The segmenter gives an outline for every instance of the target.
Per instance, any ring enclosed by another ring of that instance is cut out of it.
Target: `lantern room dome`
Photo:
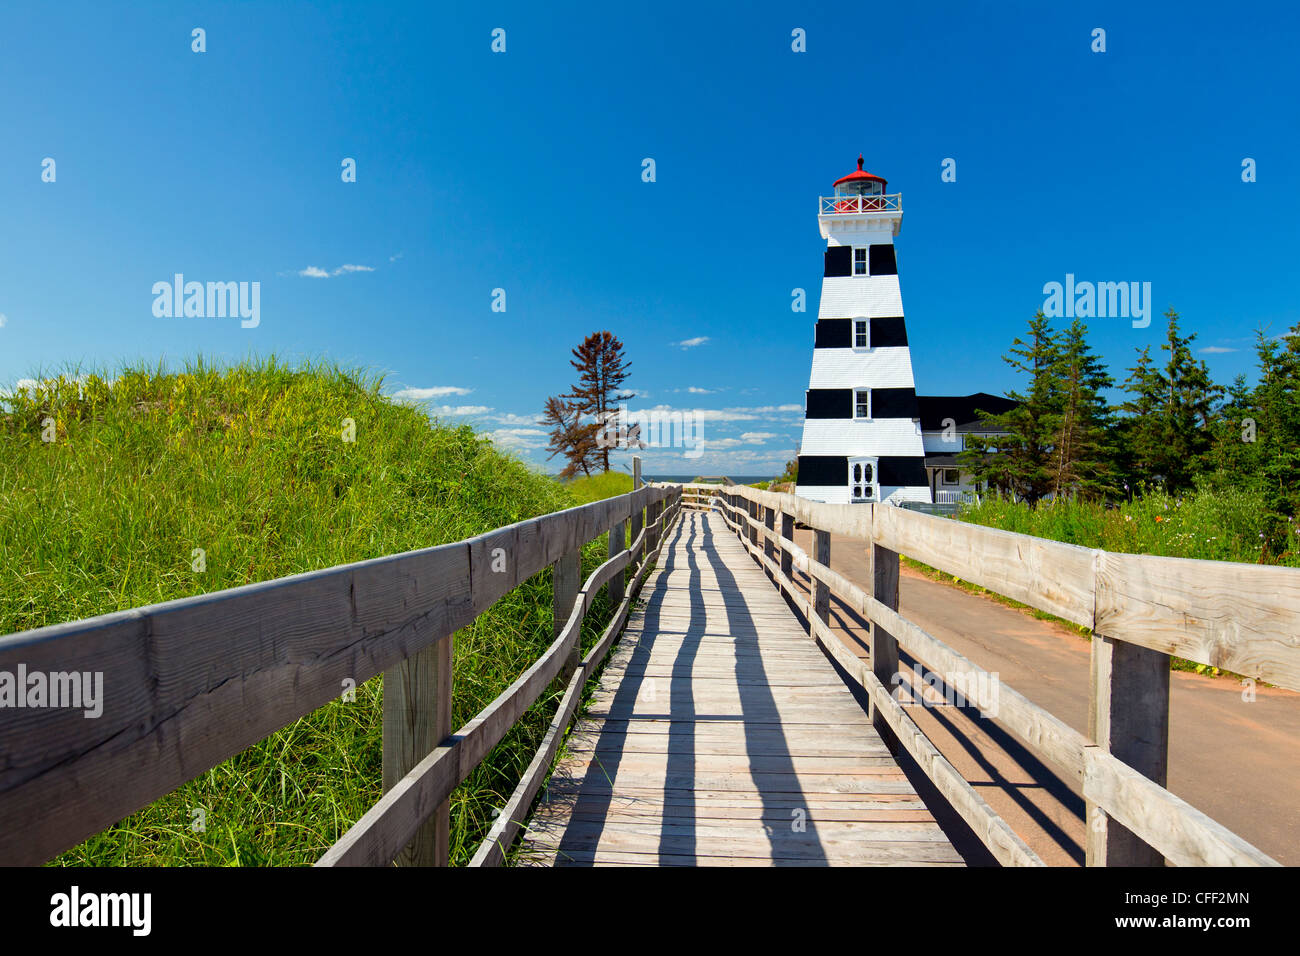
[[[833,186],[837,194],[884,194],[887,182],[884,178],[873,174],[863,169],[864,158],[860,155],[857,162],[857,170],[835,181]]]

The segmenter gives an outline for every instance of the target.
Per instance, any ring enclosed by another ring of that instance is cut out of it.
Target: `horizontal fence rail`
[[[992,676],[897,611],[897,566],[901,554],[1094,631],[1090,734],[1083,735],[1005,684],[999,684],[995,719],[1080,789],[1087,803],[1087,864],[1278,865],[1274,860],[1164,788],[1168,724],[1169,654],[1216,666],[1292,689],[1300,688],[1300,569],[1109,553],[978,526],[885,505],[830,505],[741,486],[685,485],[682,507],[717,511],[775,583],[806,616],[811,636],[868,694],[877,728],[909,753],[998,860],[1007,865],[1043,865],[1041,861],[944,758],[894,698],[893,686],[911,682],[896,663],[899,648],[936,673],[966,675],[974,686]],[[831,532],[869,542],[875,578],[866,589],[829,568]],[[871,623],[871,660],[860,661],[830,628],[828,610],[831,593]],[[814,531],[815,555],[810,555],[792,540],[796,522]],[[812,596],[806,599],[793,581],[794,568],[809,576]],[[970,699],[975,708],[988,712],[987,702]],[[908,688],[916,697],[926,688]]]
[[[402,862],[446,862],[445,799],[558,675],[578,678],[595,668],[625,620],[636,589],[680,507],[680,488],[654,484],[621,496],[516,523],[467,540],[0,637],[0,672],[103,674],[103,713],[91,720],[79,708],[0,708],[0,865],[32,865],[47,861],[339,696],[345,689],[385,672],[384,755],[385,796],[321,861],[390,863],[428,826],[429,847]],[[449,737],[451,637],[509,591],[554,564],[559,632],[546,653],[470,723]],[[611,533],[611,554],[575,594],[563,595],[561,566],[607,530]],[[617,611],[596,648],[582,661],[577,660],[581,623],[600,587],[608,587]],[[493,837],[503,847],[509,834],[503,824]],[[630,542],[623,548],[623,530],[631,526]],[[542,749],[559,744],[549,733]]]

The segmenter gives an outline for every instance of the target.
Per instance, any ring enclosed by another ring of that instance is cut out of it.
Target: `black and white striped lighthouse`
[[[933,501],[925,470],[922,433],[899,284],[894,242],[902,221],[901,194],[888,194],[886,180],[864,170],[861,155],[856,171],[834,182],[834,195],[819,198],[819,226],[827,248],[798,468],[797,494],[826,503]]]

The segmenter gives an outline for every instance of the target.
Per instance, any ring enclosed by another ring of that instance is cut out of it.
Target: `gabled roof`
[[[917,396],[920,420],[922,431],[943,431],[945,419],[953,419],[958,432],[979,431],[986,427],[980,420],[977,410],[992,414],[1003,414],[1019,405],[1013,400],[981,392],[965,396]]]

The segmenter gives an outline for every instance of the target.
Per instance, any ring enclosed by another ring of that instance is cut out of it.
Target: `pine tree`
[[[559,476],[566,479],[576,477],[579,470],[590,477],[591,470],[598,462],[599,449],[597,445],[596,436],[598,427],[595,423],[583,422],[581,410],[575,405],[565,401],[560,397],[549,397],[546,402],[543,419],[539,424],[550,427],[548,450],[552,459],[558,454],[563,455],[567,463]]]
[[[620,390],[628,375],[630,364],[625,362],[622,342],[607,330],[589,335],[579,347],[572,350],[574,357],[570,364],[579,372],[579,380],[562,399],[570,402],[580,415],[594,420],[598,429],[609,423],[619,403],[635,397],[633,393],[621,394]],[[609,471],[609,443],[601,442],[597,454],[602,470]]]
[[[1055,425],[1051,435],[1053,471],[1051,487],[1053,495],[1095,498],[1104,496],[1114,489],[1113,446],[1110,434],[1111,414],[1101,390],[1113,386],[1114,381],[1086,341],[1086,326],[1076,318],[1059,341],[1055,389],[1059,404],[1053,414]]]
[[[1029,321],[1029,341],[1017,337],[1008,355],[1002,358],[1014,369],[1030,378],[1026,393],[1009,392],[1008,397],[1020,404],[1007,412],[994,415],[979,413],[992,429],[1008,433],[991,439],[968,435],[967,449],[958,456],[959,464],[972,472],[977,481],[986,482],[990,487],[1008,490],[1033,506],[1053,489],[1054,476],[1052,438],[1059,428],[1060,401],[1058,376],[1061,354],[1047,318],[1041,310]]]
[[[1129,415],[1124,428],[1126,445],[1125,456],[1133,481],[1152,480],[1163,482],[1171,492],[1191,487],[1195,475],[1204,470],[1211,443],[1210,425],[1216,401],[1223,391],[1212,382],[1206,363],[1193,359],[1191,349],[1196,333],[1185,336],[1179,334],[1177,313],[1171,308],[1164,314],[1168,322],[1166,340],[1160,348],[1169,355],[1163,366],[1158,368],[1150,358],[1148,347],[1139,351],[1139,359],[1125,383],[1125,388],[1133,397],[1120,407]]]

